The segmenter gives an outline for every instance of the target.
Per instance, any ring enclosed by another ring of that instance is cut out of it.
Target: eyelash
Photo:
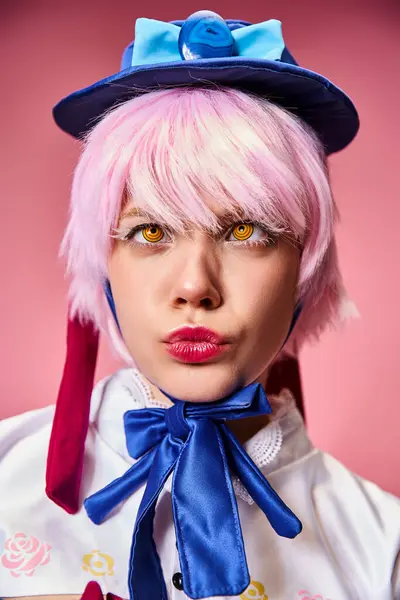
[[[144,223],[133,227],[124,232],[117,229],[116,234],[110,237],[122,240],[135,247],[146,247],[157,248],[166,244],[166,242],[137,242],[132,239],[136,232],[143,230],[150,227],[159,227],[170,234],[172,233],[167,227],[161,227],[158,223],[152,222]],[[268,234],[268,238],[261,240],[240,240],[230,241],[227,243],[238,243],[242,246],[250,247],[259,246],[273,246],[276,242],[276,236],[269,231],[263,223],[256,221],[239,221],[231,226],[227,233],[227,237],[229,236],[237,225],[246,224],[251,224],[262,229],[264,233]]]

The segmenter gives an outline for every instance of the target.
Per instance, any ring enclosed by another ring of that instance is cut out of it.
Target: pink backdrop
[[[208,5],[195,2],[150,2],[140,11],[132,1],[70,0],[66,2],[15,0],[0,7],[0,39],[2,60],[1,129],[2,276],[0,414],[2,418],[54,402],[63,365],[67,284],[57,252],[66,222],[71,175],[79,153],[78,144],[54,126],[50,109],[62,97],[118,70],[122,49],[132,38],[135,19],[141,15],[166,20],[185,17],[199,8],[211,8],[227,18],[240,18],[255,22],[272,18],[282,19],[289,49],[303,65],[325,74],[348,92],[358,106],[362,123],[361,133],[350,148],[331,159],[334,190],[343,219],[337,233],[341,266],[349,290],[362,316],[342,332],[327,333],[319,344],[302,351],[301,364],[309,431],[314,442],[363,476],[400,496],[399,407],[398,397],[399,371],[397,343],[398,334],[399,252],[397,243],[400,218],[398,174],[398,80],[394,79],[400,62],[398,39],[399,13],[394,1],[304,0],[300,3],[289,0],[262,2],[215,1]],[[102,346],[97,379],[119,367]]]

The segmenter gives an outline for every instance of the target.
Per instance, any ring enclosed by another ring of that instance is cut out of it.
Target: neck
[[[253,437],[254,435],[268,424],[270,419],[269,415],[261,415],[253,417],[249,417],[236,420],[227,421],[226,424],[230,430],[236,437],[241,444],[243,444]],[[166,407],[172,406],[172,401],[167,397],[141,373],[141,377],[149,388],[154,399],[166,405]],[[261,383],[265,391],[268,372],[268,367],[255,381],[255,382]]]

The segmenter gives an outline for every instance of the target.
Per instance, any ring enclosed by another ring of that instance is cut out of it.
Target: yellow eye
[[[231,233],[233,234],[236,239],[240,241],[244,241],[248,239],[253,233],[254,229],[254,226],[250,223],[240,223],[233,228]]]
[[[164,236],[161,227],[160,227],[156,225],[151,225],[141,229],[141,231],[143,236],[146,241],[151,242],[159,242]]]

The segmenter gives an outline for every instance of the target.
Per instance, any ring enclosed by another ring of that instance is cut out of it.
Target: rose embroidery
[[[240,599],[243,600],[268,600],[268,596],[264,592],[264,588],[263,584],[254,580],[251,580],[250,584],[246,590],[241,594]]]
[[[83,563],[82,568],[86,571],[97,577],[107,575],[111,576],[114,575],[113,566],[114,568],[114,559],[110,556],[97,550],[93,550],[92,553],[83,556]]]
[[[16,533],[13,537],[6,540],[4,546],[4,551],[1,557],[1,563],[5,568],[10,570],[11,575],[15,577],[20,577],[21,575],[30,576],[34,574],[36,568],[47,564],[50,560],[50,553],[51,547],[48,543],[42,542],[32,536],[27,536],[23,533]]]
[[[324,598],[323,596],[319,594],[315,595],[311,595],[307,590],[300,590],[298,593],[300,600],[324,600]],[[325,600],[329,600],[327,597]]]

